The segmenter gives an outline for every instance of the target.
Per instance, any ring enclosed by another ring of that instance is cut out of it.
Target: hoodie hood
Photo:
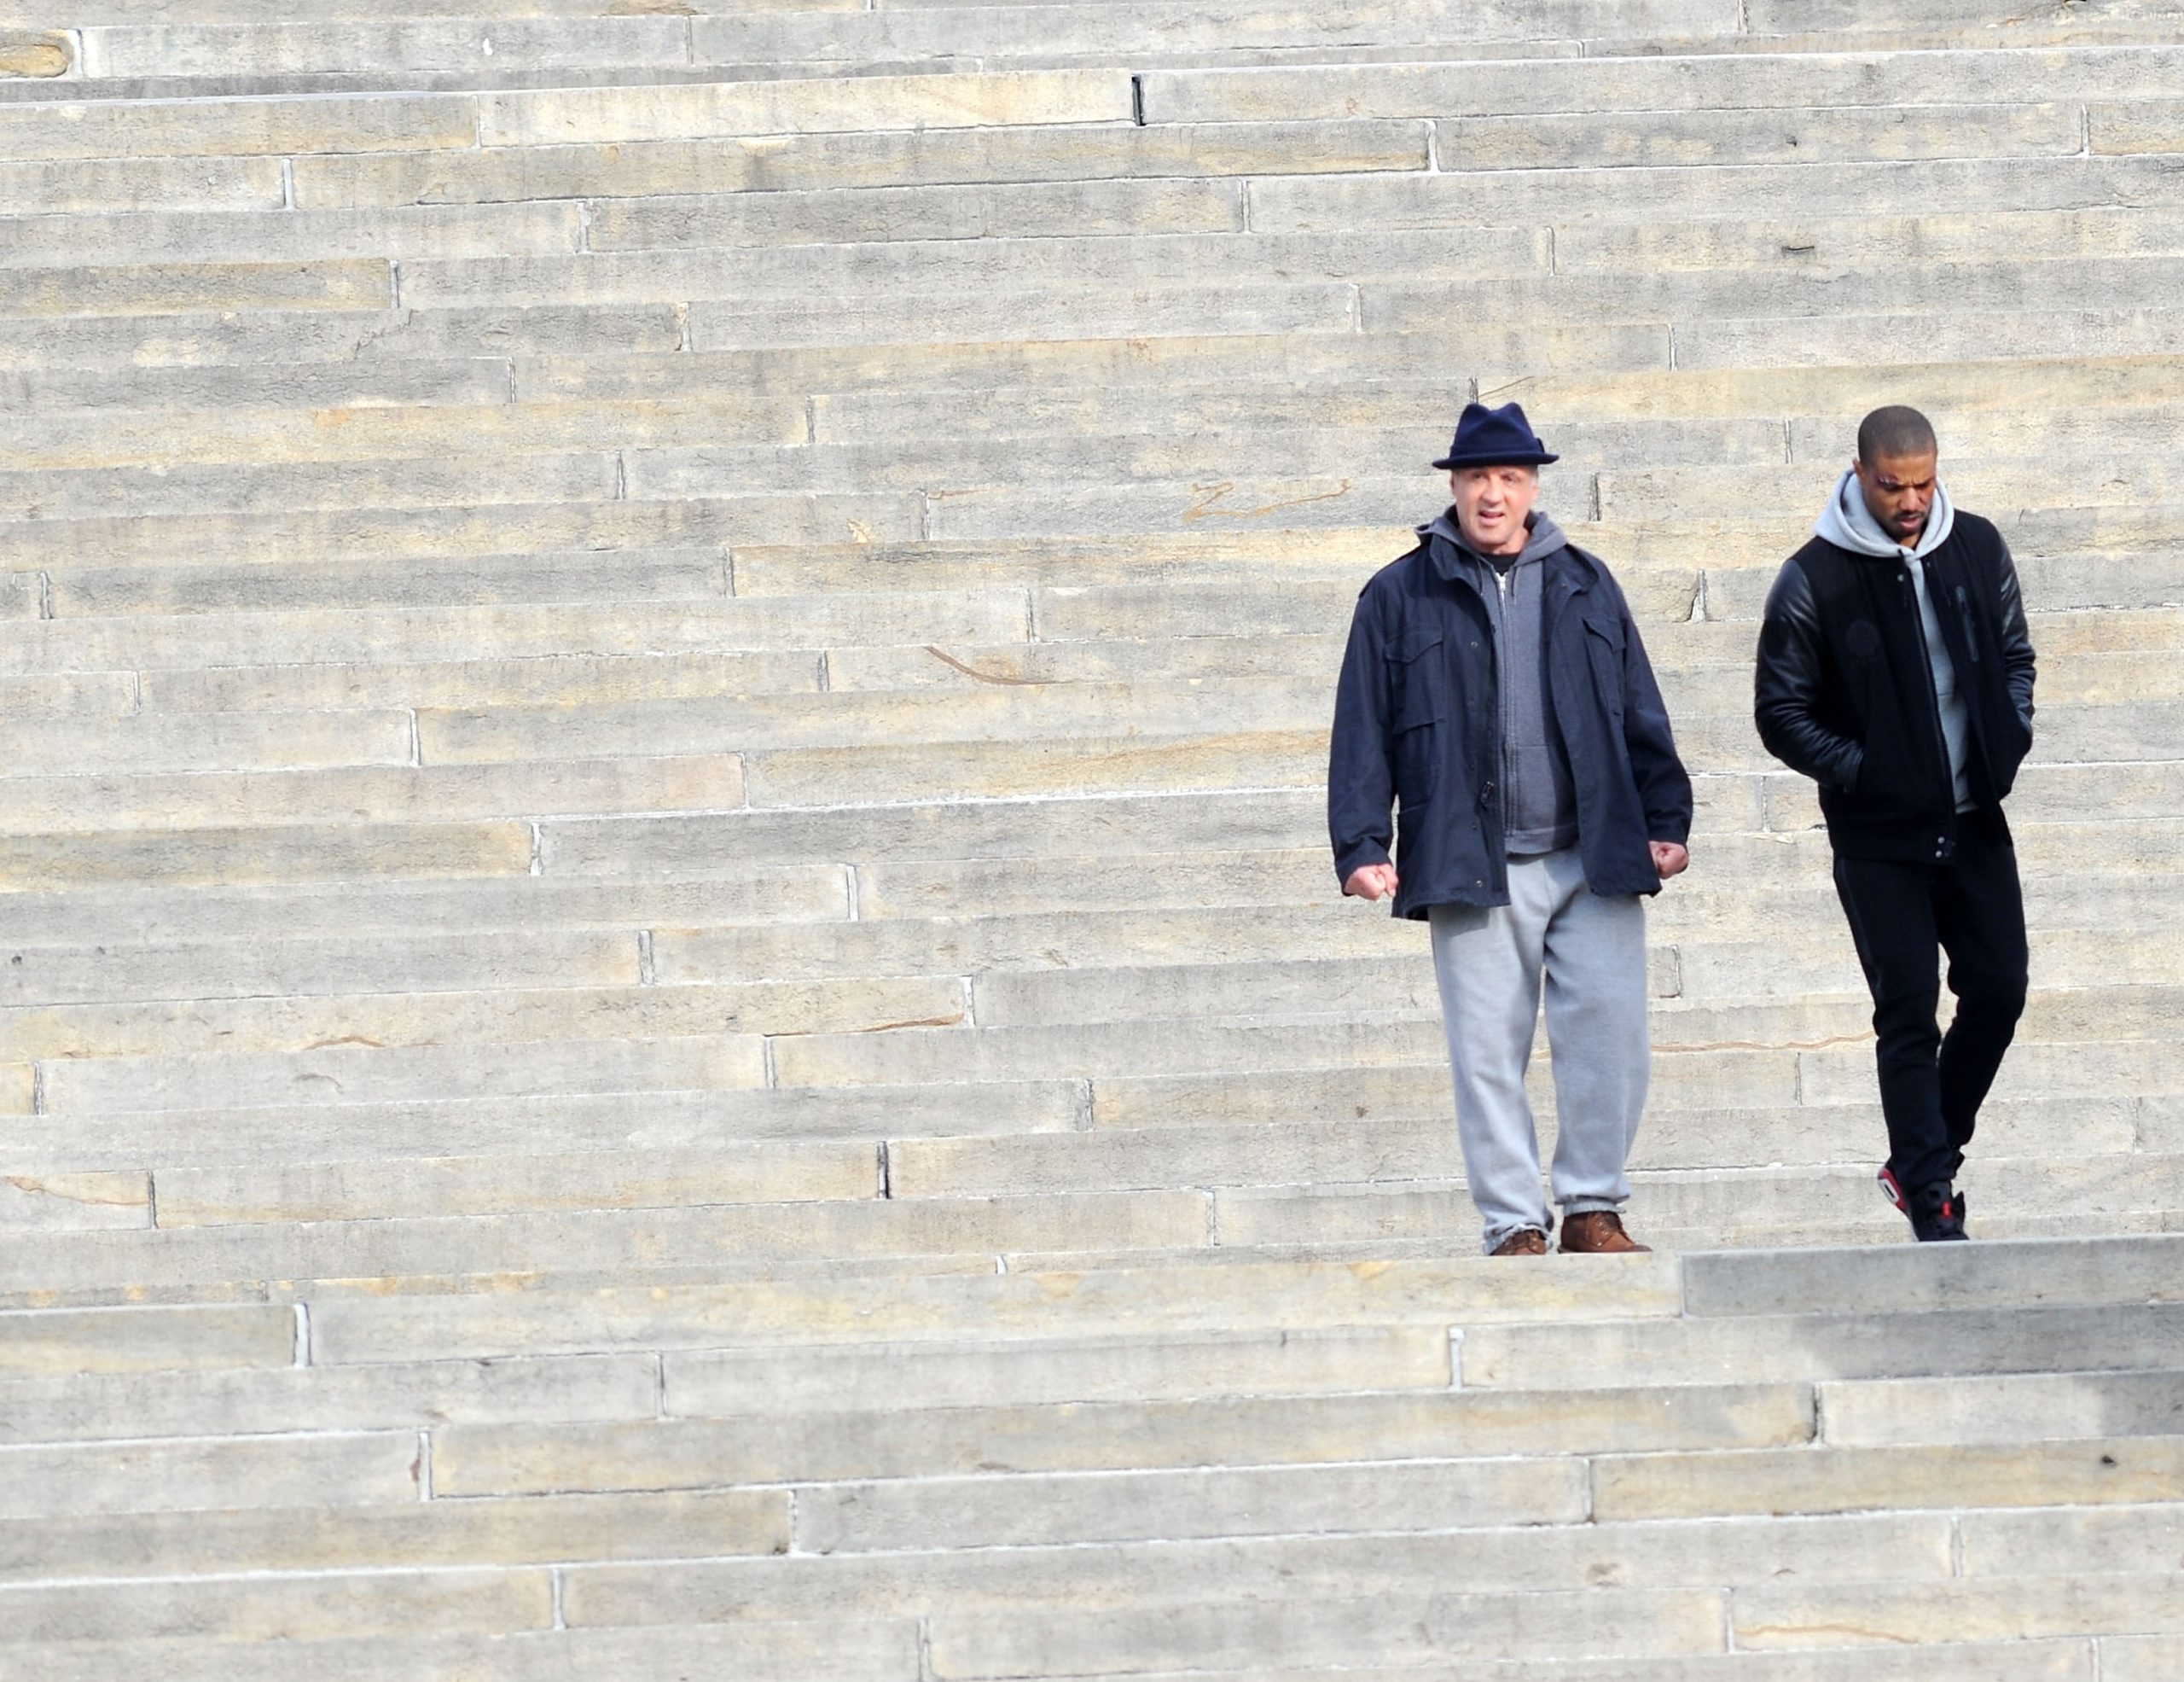
[[[1531,563],[1567,546],[1567,539],[1555,521],[1547,513],[1536,509],[1528,516],[1528,538],[1523,550],[1508,566],[1508,569]],[[1496,562],[1507,557],[1489,557],[1476,550],[1462,535],[1453,504],[1432,522],[1416,528],[1422,538],[1442,537],[1448,540],[1461,554],[1492,570],[1502,570]]]
[[[1814,528],[1819,538],[1854,553],[1880,558],[1894,558],[1906,554],[1922,559],[1946,542],[1953,527],[1954,509],[1944,486],[1937,481],[1933,503],[1915,549],[1908,549],[1884,532],[1867,505],[1854,469],[1845,469]]]

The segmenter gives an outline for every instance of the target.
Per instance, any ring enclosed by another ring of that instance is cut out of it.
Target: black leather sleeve
[[[2036,680],[2036,661],[2023,602],[2018,575],[2006,544],[2001,544],[1998,585],[2001,617],[2000,637],[2001,659],[2007,675],[2012,702],[2020,721],[2030,733],[2035,708],[2033,700]]]
[[[1755,716],[1759,735],[1769,752],[1788,766],[1823,783],[1854,791],[1863,758],[1862,747],[1821,723],[1817,707],[1822,677],[1817,607],[1806,573],[1794,558],[1785,563],[1766,602],[1755,677]]]

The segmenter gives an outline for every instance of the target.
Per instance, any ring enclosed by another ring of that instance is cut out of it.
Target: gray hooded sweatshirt
[[[1852,552],[1879,558],[1902,558],[1914,581],[1933,686],[1951,770],[1957,811],[1969,811],[1974,805],[1967,777],[1968,707],[1959,690],[1955,670],[1930,593],[1923,560],[1946,542],[1954,527],[1954,509],[1944,487],[1937,482],[1926,523],[1915,548],[1902,547],[1883,530],[1868,509],[1853,469],[1845,469],[1814,529],[1821,538]]]
[[[1546,693],[1542,608],[1545,557],[1565,547],[1567,540],[1550,516],[1536,510],[1528,517],[1529,540],[1518,556],[1484,556],[1467,544],[1451,508],[1423,531],[1449,539],[1488,608],[1493,621],[1502,734],[1502,796],[1506,853],[1516,855],[1545,853],[1575,846],[1579,837],[1574,783],[1565,748],[1552,720]]]

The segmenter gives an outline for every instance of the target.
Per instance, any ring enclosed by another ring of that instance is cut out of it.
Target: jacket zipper
[[[1947,819],[1937,859],[1946,859],[1954,851],[1956,827],[1955,779],[1949,760],[1946,730],[1941,713],[1931,652],[1926,638],[1917,585],[1907,561],[1902,563],[1901,578],[1910,592],[1909,606],[1923,666],[1927,677],[1926,691],[1934,731],[1934,741],[1939,753]]]

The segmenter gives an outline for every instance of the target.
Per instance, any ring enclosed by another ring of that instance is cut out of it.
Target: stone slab
[[[1117,1474],[1096,1479],[1016,1476],[822,1486],[800,1493],[794,1522],[798,1547],[823,1553],[942,1545],[955,1547],[1338,1531],[1440,1529],[1513,1523],[1573,1522],[1585,1516],[1586,1490],[1580,1463],[1536,1460],[1413,1462],[1397,1469],[1353,1466]]]
[[[1127,77],[1115,71],[1019,74],[858,78],[853,84],[829,81],[696,84],[636,89],[574,89],[487,95],[479,101],[478,137],[485,147],[607,143],[885,128],[932,128],[1131,121],[1131,90]]]
[[[305,1431],[348,1432],[491,1423],[502,1429],[525,1423],[648,1418],[656,1411],[659,1375],[654,1357],[634,1353],[335,1367],[259,1366],[136,1371],[87,1361],[79,1368],[0,1380],[0,1440],[9,1443]],[[274,1304],[264,1313],[266,1324],[286,1321],[293,1339],[293,1309]]]
[[[1825,1512],[1959,1506],[1968,1489],[1986,1506],[2054,1506],[2157,1501],[2173,1493],[2181,1453],[2180,1439],[2153,1437],[2029,1444],[1756,1451],[1725,1457],[1668,1455],[1640,1458],[1603,1458],[1593,1463],[1594,1514],[1600,1519],[1695,1517],[1735,1512]],[[1974,1637],[1986,1633],[1978,1623],[1957,1626]],[[2052,1627],[2024,1634],[2063,1633]]]
[[[1496,1453],[1558,1455],[1595,1447],[1752,1446],[1806,1440],[1812,1429],[1809,1395],[1794,1387],[1508,1397],[1445,1392],[1225,1396],[1186,1402],[1152,1399],[1046,1406],[1008,1406],[993,1397],[972,1406],[760,1416],[735,1406],[718,1420],[443,1431],[435,1436],[435,1489],[445,1493],[531,1493],[559,1489],[701,1488],[721,1484],[1204,1466],[1432,1459]],[[671,1413],[710,1400],[675,1374],[702,1370],[709,1356],[670,1358]]]
[[[204,1305],[205,1307],[36,1310],[0,1313],[0,1371],[8,1380],[74,1373],[122,1374],[173,1371],[287,1368],[295,1360],[297,1331],[293,1312],[284,1305]]]

